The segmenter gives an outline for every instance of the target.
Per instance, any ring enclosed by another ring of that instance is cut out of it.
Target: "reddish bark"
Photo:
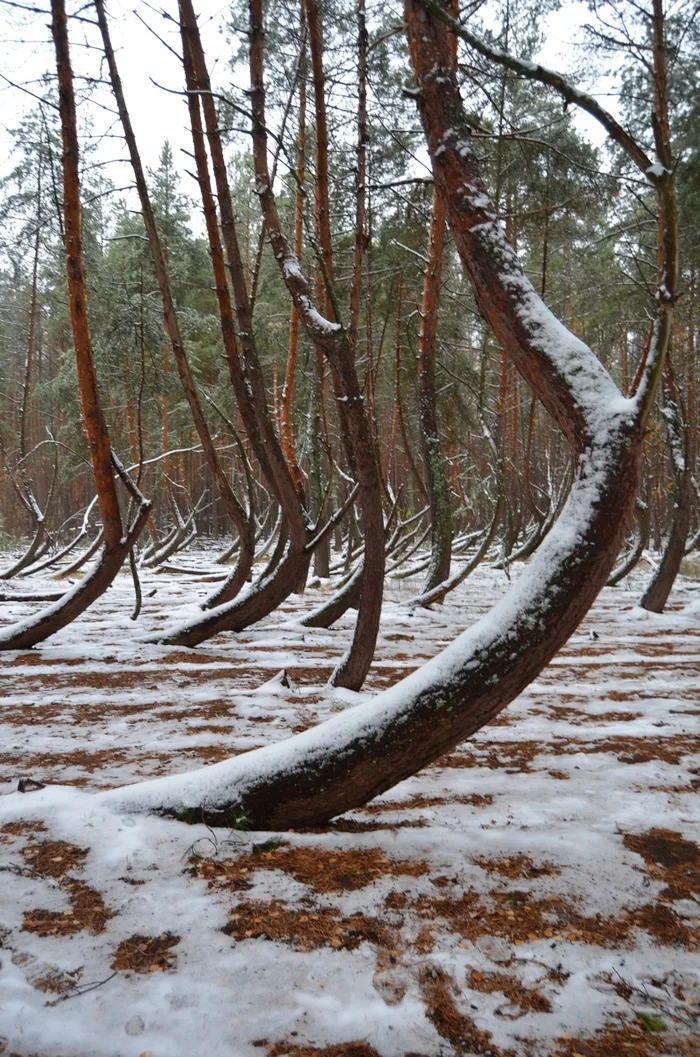
[[[635,500],[644,425],[668,342],[674,293],[675,243],[665,232],[668,297],[658,297],[650,364],[644,387],[633,407],[621,404],[619,391],[591,351],[555,321],[527,280],[499,225],[479,172],[478,159],[469,144],[470,130],[451,68],[445,27],[416,0],[406,0],[405,11],[411,60],[418,87],[421,117],[439,191],[445,198],[452,235],[479,305],[501,344],[573,442],[577,457],[576,476],[559,531],[553,529],[540,552],[502,602],[444,652],[441,662],[420,670],[375,699],[283,744],[275,744],[194,775],[164,779],[106,794],[107,800],[122,809],[177,811],[205,807],[208,821],[244,816],[253,827],[280,829],[318,823],[361,804],[424,767],[490,721],[534,679],[580,623],[608,577]],[[672,191],[663,202],[673,227]],[[261,46],[254,17],[252,48]]]
[[[333,373],[345,424],[344,437],[348,460],[356,472],[359,484],[365,542],[364,577],[355,633],[351,648],[332,676],[333,684],[355,689],[360,689],[372,661],[381,614],[385,557],[382,495],[375,451],[355,367],[353,350],[347,331],[337,322],[323,319],[314,308],[310,286],[284,236],[267,166],[267,142],[263,72],[263,42],[262,5],[260,0],[251,0],[250,58],[253,122],[253,148],[256,184],[268,236],[283,277],[309,338],[327,357]],[[311,23],[317,15],[314,0],[309,0],[307,7],[312,56],[316,29]],[[326,262],[329,297],[332,301],[332,290]]]
[[[123,535],[122,522],[112,464],[111,446],[99,395],[87,313],[87,293],[82,250],[82,217],[79,178],[79,153],[73,80],[69,51],[67,21],[63,0],[52,0],[52,32],[56,54],[63,153],[63,211],[65,258],[68,297],[83,425],[89,448],[103,529],[103,538],[108,549],[118,547]]]
[[[215,479],[220,496],[237,531],[241,542],[237,566],[227,586],[228,599],[234,597],[248,579],[254,556],[254,528],[233,490],[215,449],[183,343],[169,279],[164,252],[155,221],[146,179],[127,107],[112,45],[103,0],[95,0],[95,6],[111,81],[133,169],[143,217],[162,303],[164,326],[172,347],[178,372],[207,463]]]

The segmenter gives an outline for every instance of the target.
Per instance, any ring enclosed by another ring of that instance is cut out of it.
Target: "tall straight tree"
[[[285,283],[309,338],[326,356],[332,370],[341,413],[340,418],[348,461],[357,475],[365,541],[362,585],[354,637],[350,648],[330,678],[334,684],[356,690],[362,686],[373,658],[381,615],[385,562],[384,527],[381,484],[375,447],[356,370],[353,346],[348,332],[337,319],[337,305],[333,305],[333,319],[327,319],[316,310],[311,297],[311,288],[283,232],[268,168],[264,75],[264,37],[261,0],[250,0],[250,56],[253,152],[258,193],[267,233]],[[325,275],[330,303],[335,301],[332,274],[328,266],[332,257],[325,258]],[[310,37],[314,54],[312,18],[318,14],[313,3],[308,8]],[[315,82],[315,92],[323,94],[323,83]],[[361,268],[361,257],[355,257],[356,266]]]
[[[423,451],[430,510],[431,532],[431,560],[424,587],[424,592],[430,592],[449,577],[451,563],[452,525],[449,483],[446,462],[440,438],[437,414],[436,375],[436,359],[443,255],[445,251],[446,205],[434,184],[426,266],[423,283],[418,365],[420,434]],[[453,36],[452,55],[455,67],[457,60],[457,38]],[[454,16],[458,7],[457,0],[451,0],[449,10]]]

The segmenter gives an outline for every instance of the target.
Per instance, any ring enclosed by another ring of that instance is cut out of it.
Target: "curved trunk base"
[[[150,510],[150,503],[144,503],[125,541],[114,548],[105,548],[99,560],[81,581],[64,594],[60,599],[39,613],[23,621],[0,630],[0,650],[17,650],[28,649],[43,641],[72,622],[109,588],[135,543],[147,520]]]
[[[40,557],[39,551],[46,534],[46,525],[43,519],[38,524],[33,538],[27,550],[16,563],[6,570],[0,573],[0,580],[9,580],[27,568]]]
[[[493,719],[538,675],[580,623],[607,580],[636,498],[641,434],[618,424],[606,445],[582,456],[576,481],[559,522],[513,587],[497,606],[433,660],[386,692],[293,738],[188,774],[158,779],[98,795],[117,810],[159,812],[190,819],[206,817],[207,821],[275,830],[323,823],[344,811],[358,807],[440,757]]]
[[[641,607],[651,612],[662,613],[672,590],[685,553],[686,542],[690,527],[690,474],[686,473],[679,487],[676,498],[676,509],[668,540],[660,563],[640,602]]]
[[[170,631],[166,630],[158,635],[148,636],[147,640],[171,645],[195,647],[220,632],[238,632],[262,619],[274,610],[295,590],[304,569],[308,567],[310,555],[299,549],[290,547],[285,556],[269,575],[264,574],[244,595],[220,606]]]

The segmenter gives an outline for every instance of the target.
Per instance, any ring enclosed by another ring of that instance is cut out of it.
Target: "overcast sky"
[[[183,164],[182,148],[191,150],[185,104],[182,97],[164,90],[182,88],[182,74],[177,60],[146,26],[145,22],[176,49],[180,44],[175,26],[158,12],[164,9],[174,15],[177,9],[175,0],[152,4],[139,0],[107,0],[117,59],[141,153],[146,165],[153,167],[166,137],[172,143],[178,168]],[[2,47],[0,65],[0,173],[6,173],[11,163],[9,129],[16,125],[23,111],[34,106],[34,100],[19,88],[7,84],[7,79],[32,91],[42,91],[36,82],[45,70],[53,69],[54,58],[47,16],[29,14],[0,2],[0,34]],[[539,58],[565,73],[573,55],[572,44],[588,14],[583,3],[567,2],[547,19],[547,40]],[[225,66],[230,48],[222,31],[229,3],[218,0],[195,0],[213,83],[231,81]],[[97,73],[100,55],[83,44],[97,45],[97,37],[71,20],[70,29],[73,61],[76,72]],[[122,139],[105,140],[100,147],[102,160],[124,157],[126,151]],[[98,133],[107,129],[114,118],[90,102],[90,111]],[[118,186],[131,182],[125,164],[109,164],[104,168]],[[597,126],[583,115],[580,126],[597,142],[602,141]],[[22,0],[26,3],[43,5],[42,0]],[[106,94],[101,97],[105,104],[112,105]],[[396,0],[397,18],[400,14],[400,0]],[[82,9],[89,18],[89,6]]]

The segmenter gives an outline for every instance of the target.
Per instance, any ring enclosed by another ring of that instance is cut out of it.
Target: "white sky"
[[[182,90],[182,72],[178,61],[140,21],[138,15],[175,48],[179,46],[177,28],[140,0],[108,0],[107,7],[112,39],[129,109],[144,163],[151,167],[155,165],[164,140],[169,138],[180,168],[180,148],[191,149],[185,103],[182,97],[170,94],[162,88]],[[45,70],[53,70],[55,61],[48,17],[26,15],[0,3],[0,75],[36,91],[33,81]],[[227,49],[225,38],[220,32],[229,5],[221,0],[195,0],[203,41],[210,65],[216,59],[216,66],[223,75]],[[21,90],[0,79],[0,172],[7,172],[11,141],[8,132],[23,112],[34,107],[34,101]],[[97,72],[99,55],[80,46],[85,40],[84,29],[71,20],[69,26],[73,67],[76,74]],[[102,147],[103,158],[125,155],[124,141],[114,140]],[[90,112],[100,130],[109,126],[111,118],[90,104]],[[115,166],[110,173],[115,182],[128,182],[128,173]],[[167,0],[158,6],[176,15],[177,4]],[[88,39],[90,44],[97,44],[96,29]],[[112,105],[107,96],[100,96],[104,102]],[[90,18],[89,7],[83,13]]]
[[[154,167],[164,140],[170,139],[178,168],[185,162],[180,149],[191,150],[183,97],[167,93],[164,88],[181,90],[182,76],[178,61],[144,25],[142,19],[177,49],[179,42],[176,27],[157,12],[163,9],[176,15],[176,0],[156,1],[153,7],[142,0],[107,0],[113,40],[127,100],[143,160],[147,166]],[[35,80],[54,63],[48,16],[27,14],[0,2],[0,75],[33,90]],[[547,64],[567,73],[574,54],[573,43],[589,14],[580,0],[566,0],[562,8],[547,18],[547,41],[539,58]],[[214,84],[229,81],[226,65],[229,48],[222,30],[229,4],[220,0],[194,0]],[[0,174],[11,168],[9,128],[16,124],[22,112],[33,107],[33,100],[20,89],[11,86],[0,76]],[[99,53],[79,46],[87,39],[94,45],[98,43],[96,29],[86,38],[84,29],[72,20],[70,27],[73,65],[76,73],[98,71]],[[115,138],[102,144],[100,157],[105,160],[126,156],[123,141]],[[108,164],[105,169],[118,187],[132,182],[126,164]],[[599,144],[603,137],[596,123],[582,115],[578,119],[582,132]],[[113,118],[89,104],[98,131],[106,129]],[[47,0],[23,0],[43,7]],[[183,188],[190,194],[194,189],[186,179]],[[401,13],[400,0],[396,0],[397,20]],[[112,102],[105,93],[101,98],[109,106]],[[84,7],[84,14],[90,18],[90,7]]]

